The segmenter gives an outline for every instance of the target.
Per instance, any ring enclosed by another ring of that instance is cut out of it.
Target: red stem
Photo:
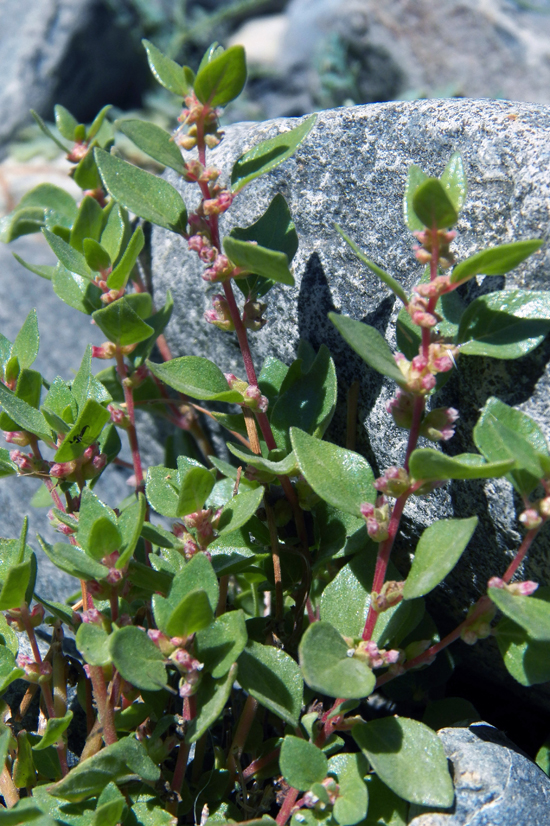
[[[286,796],[276,819],[277,826],[285,826],[285,825],[292,813],[292,809],[293,809],[299,794],[298,790],[291,787]]]
[[[127,431],[131,449],[134,472],[136,480],[136,492],[144,490],[144,481],[140,454],[135,423],[135,415],[133,395],[132,389],[126,385],[127,370],[121,350],[117,346],[116,353],[117,372],[120,378],[124,393],[126,408],[130,424]]]
[[[519,566],[522,562],[537,534],[542,526],[542,525],[529,531],[524,538],[514,558],[510,564],[502,578],[504,582],[508,584],[516,572]]]
[[[383,586],[390,555],[399,526],[403,510],[406,502],[411,492],[406,490],[396,501],[390,520],[388,527],[388,538],[380,544],[374,574],[372,588],[373,593],[378,594]],[[372,600],[362,636],[363,640],[367,641],[371,639],[378,616],[378,612],[374,608],[374,604]]]

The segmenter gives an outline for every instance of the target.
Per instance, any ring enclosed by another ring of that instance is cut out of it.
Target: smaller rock
[[[429,811],[418,806],[411,805],[409,826],[541,826],[547,822],[550,809],[550,778],[503,734],[489,724],[481,722],[473,724],[466,728],[444,728],[438,732],[447,756],[452,763],[456,797],[452,810]]]

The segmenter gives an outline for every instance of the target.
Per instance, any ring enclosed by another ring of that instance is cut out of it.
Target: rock
[[[502,733],[485,723],[477,723],[465,728],[444,728],[438,732],[447,756],[452,763],[456,797],[452,810],[419,814],[421,807],[411,806],[409,826],[507,826],[538,826],[547,820],[550,803],[550,779]]]
[[[248,66],[260,65],[265,68],[276,68],[279,55],[284,39],[288,34],[288,18],[283,14],[277,15],[268,15],[248,21],[241,27],[237,33],[230,38],[227,44],[228,48],[234,45],[242,45],[245,49]]]
[[[291,0],[285,12],[287,27],[276,62],[276,79],[252,82],[250,93],[263,108],[264,117],[290,116],[333,106],[374,102],[404,97],[490,97],[546,103],[550,102],[550,63],[549,59],[550,7],[546,0],[536,5],[506,0],[443,0],[435,4],[429,0],[391,0],[382,4],[374,0]],[[273,66],[271,54],[263,67],[268,70]]]
[[[0,8],[0,26],[2,33],[0,48],[0,74],[2,81],[0,92],[0,146],[10,139],[21,126],[30,122],[29,110],[33,108],[48,120],[53,120],[53,104],[60,103],[69,109],[77,118],[85,122],[91,120],[102,106],[108,103],[129,108],[139,105],[142,91],[149,76],[144,51],[131,29],[137,25],[136,11],[128,0],[117,0],[116,4],[101,0],[14,0],[4,0]]]
[[[300,338],[308,339],[316,349],[325,342],[335,359],[341,393],[329,437],[344,444],[346,392],[355,379],[361,380],[357,450],[370,461],[377,476],[385,467],[402,464],[407,433],[394,427],[384,408],[396,388],[364,365],[344,343],[326,317],[331,309],[373,324],[394,345],[394,325],[398,308],[388,290],[355,258],[333,228],[336,221],[372,259],[410,289],[422,272],[411,251],[413,238],[403,224],[401,204],[408,167],[414,162],[430,174],[440,175],[452,151],[461,151],[469,180],[469,194],[457,228],[456,252],[459,260],[486,246],[546,235],[550,214],[549,187],[548,110],[539,105],[494,101],[450,100],[388,103],[321,112],[314,129],[294,157],[248,187],[236,199],[221,228],[225,234],[233,225],[248,226],[262,214],[277,191],[283,193],[289,204],[301,243],[294,264],[296,288],[276,286],[268,295],[268,326],[250,338],[255,364],[260,367],[267,354],[291,363]],[[429,603],[445,633],[463,619],[466,608],[484,592],[490,575],[502,575],[521,537],[515,511],[516,502],[509,483],[498,480],[485,484],[454,482],[425,499],[415,499],[407,505],[397,559],[406,573],[410,547],[426,526],[441,517],[478,515],[481,522],[467,550],[443,587],[436,590]],[[187,254],[185,240],[158,228],[153,234],[155,300],[159,305],[170,287],[177,308],[166,334],[174,355],[206,355],[226,371],[244,375],[236,339],[207,325],[202,317],[218,287],[204,285],[197,256]],[[443,449],[453,453],[474,450],[470,434],[479,409],[492,394],[534,416],[550,438],[550,414],[548,410],[550,342],[545,342],[530,355],[512,363],[464,356],[457,371],[433,405],[450,404],[462,411],[457,434]],[[235,158],[260,141],[294,126],[294,122],[282,120],[260,124],[241,124],[228,127],[225,139],[210,159],[228,177]],[[483,679],[520,690],[505,671],[493,639],[471,648],[460,642],[454,652],[468,658]],[[506,278],[506,287],[550,289],[550,258],[546,246]],[[524,570],[525,578],[550,582],[550,564],[544,536],[536,542]],[[469,291],[491,291],[504,286],[505,278],[487,277]],[[550,703],[548,689],[534,687],[527,694],[531,702]],[[180,187],[189,209],[198,203],[194,186]],[[166,176],[176,185],[176,174]]]

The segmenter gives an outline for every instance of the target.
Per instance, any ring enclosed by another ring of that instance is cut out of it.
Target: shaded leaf
[[[412,204],[415,213],[427,229],[438,229],[452,227],[458,219],[458,214],[443,185],[435,178],[428,178],[417,187],[412,198]]]
[[[172,169],[181,175],[184,169],[184,163],[180,149],[165,130],[153,123],[135,119],[118,120],[115,125],[117,129],[133,141],[141,150],[164,166]]]
[[[477,253],[454,267],[450,279],[452,283],[464,282],[478,274],[491,275],[503,275],[516,267],[523,261],[540,248],[543,242],[541,239],[531,239],[497,246]]]
[[[297,727],[303,700],[303,683],[298,664],[287,654],[279,649],[252,641],[250,640],[238,660],[240,685],[263,706],[273,712],[290,725]]]
[[[291,429],[291,442],[300,470],[313,489],[320,497],[331,505],[341,510],[352,514],[357,517],[361,517],[361,505],[367,502],[374,503],[377,495],[373,484],[374,476],[368,462],[357,453],[314,438],[296,428]]]
[[[282,742],[279,760],[280,770],[285,780],[290,786],[302,791],[307,791],[315,783],[321,783],[326,778],[328,770],[328,760],[324,753],[312,743],[292,735],[287,735]]]
[[[371,764],[379,777],[394,792],[410,802],[422,805],[449,808],[454,802],[454,789],[447,765],[447,760],[441,741],[431,729],[415,720],[398,717],[387,717],[364,724],[356,725],[352,732],[354,739]]]
[[[190,87],[183,68],[173,60],[163,54],[154,44],[149,41],[144,39],[142,43],[146,51],[150,69],[153,75],[158,82],[167,89],[180,97],[184,97],[188,94]]]
[[[468,453],[449,456],[431,448],[421,448],[413,451],[410,458],[410,472],[413,479],[420,480],[472,479],[485,478],[495,478],[505,475],[514,465],[514,459],[491,462],[486,462],[481,455]]]
[[[478,524],[478,518],[475,516],[468,519],[447,519],[437,521],[425,529],[417,545],[411,569],[404,586],[403,593],[403,599],[407,600],[427,594],[441,582],[454,567],[468,544]]]
[[[112,661],[122,677],[137,688],[150,691],[157,691],[164,687],[167,682],[166,669],[164,665],[164,656],[157,647],[142,629],[132,626],[127,626],[115,630],[109,637],[109,648]]]
[[[401,386],[405,386],[405,378],[399,369],[389,346],[381,334],[373,327],[345,316],[330,312],[328,316],[344,339],[367,364],[378,372],[394,380]]]
[[[295,128],[281,133],[273,138],[263,141],[242,155],[237,161],[233,167],[231,178],[232,191],[235,193],[256,178],[270,171],[293,155],[297,148],[307,136],[315,124],[317,116],[311,115]]]
[[[394,278],[368,259],[355,243],[351,240],[336,223],[335,228],[342,238],[350,247],[354,253],[371,271],[375,273],[382,282],[406,305],[410,303],[407,294],[401,285]]]
[[[230,389],[227,380],[221,370],[211,361],[203,357],[186,356],[174,359],[164,364],[157,364],[147,360],[147,364],[152,373],[171,387],[194,398],[201,400],[213,400],[237,403],[241,402],[243,397],[239,392]]]
[[[336,629],[327,622],[315,622],[309,626],[302,638],[299,648],[299,656],[302,673],[307,684],[314,690],[332,697],[339,697],[347,699],[362,699],[371,694],[374,689],[376,680],[374,675],[364,662],[348,655],[348,646]]]

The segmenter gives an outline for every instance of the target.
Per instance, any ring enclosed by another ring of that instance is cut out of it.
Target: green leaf
[[[336,777],[339,788],[339,794],[334,805],[333,814],[340,826],[352,826],[363,821],[367,813],[368,803],[368,793],[364,778],[368,774],[369,768],[368,763],[362,754],[340,754],[329,758],[329,774]]]
[[[92,141],[94,137],[98,134],[105,120],[107,113],[112,109],[112,105],[108,104],[101,109],[92,122],[86,133],[86,139],[88,143]]]
[[[48,127],[44,121],[38,114],[38,113],[31,109],[30,113],[36,122],[43,133],[48,137],[66,154],[67,154],[72,150],[67,146],[58,139],[52,132]]]
[[[8,623],[4,614],[0,614],[0,647],[9,650],[14,656],[17,655],[19,644],[19,639],[17,634]],[[0,759],[0,765],[3,763]]]
[[[317,439],[293,427],[291,431],[291,442],[300,470],[315,492],[324,500],[334,507],[357,517],[361,517],[361,505],[367,502],[374,503],[377,495],[374,486],[374,476],[368,462],[357,453]]]
[[[73,711],[68,711],[64,717],[51,718],[47,721],[46,728],[40,740],[36,745],[32,746],[33,751],[39,751],[57,743],[61,738],[63,734],[68,728],[73,718]]]
[[[145,243],[145,237],[141,227],[137,227],[129,241],[122,257],[107,279],[107,286],[111,289],[120,290],[125,287]]]
[[[185,97],[189,92],[190,88],[183,68],[178,64],[163,54],[154,44],[149,41],[144,39],[142,43],[146,51],[150,69],[156,80],[164,87],[175,94],[181,97]]]
[[[453,206],[457,213],[460,212],[465,202],[467,193],[467,181],[462,158],[459,152],[452,153],[452,155],[440,179],[440,182]]]
[[[13,782],[16,787],[31,787],[35,786],[37,782],[35,766],[34,765],[33,756],[28,736],[26,731],[20,731],[17,736],[17,756],[13,764],[13,768],[12,772]]]
[[[415,720],[397,717],[387,717],[355,726],[352,732],[354,738],[362,752],[367,758],[381,780],[395,793],[409,802],[427,806],[451,808],[454,798],[454,789],[447,765],[447,759],[441,742],[438,737],[430,728]]]
[[[478,524],[478,518],[476,516],[466,519],[446,519],[437,521],[425,529],[417,545],[411,569],[404,586],[403,599],[408,600],[427,594],[443,581],[447,575],[453,569],[469,542]]]
[[[3,582],[0,594],[0,611],[18,608],[26,601],[26,593],[33,573],[33,569],[36,569],[36,558],[31,558],[28,560],[12,566],[8,570]]]
[[[84,553],[78,548],[67,543],[56,543],[52,546],[47,543],[38,535],[39,542],[42,548],[54,565],[74,577],[87,581],[100,580],[108,575],[109,571],[107,567],[96,561]]]
[[[182,609],[181,604],[183,599],[201,589],[206,593],[208,605],[211,612],[208,616],[212,619],[218,603],[219,589],[217,578],[211,563],[204,553],[195,555],[173,579],[171,585],[168,598],[164,598],[157,595],[153,596],[153,610],[156,623],[161,630],[165,630],[176,609],[181,609],[173,622],[179,621],[180,615],[184,620],[187,609],[191,612],[193,599]],[[201,608],[200,616],[206,616],[207,612],[206,608]],[[201,606],[204,602],[202,596],[199,596]]]
[[[154,783],[160,778],[160,770],[147,754],[145,747],[132,736],[128,736],[111,745],[107,746],[93,756],[75,766],[68,775],[49,789],[49,793],[75,803],[98,795],[111,782],[121,782],[123,778],[136,774],[148,783]]]
[[[152,373],[171,387],[178,391],[200,400],[214,400],[235,403],[242,402],[242,394],[229,388],[227,380],[221,370],[211,361],[203,357],[186,356],[170,360],[164,364],[156,364],[147,360],[147,365]]]
[[[72,175],[75,182],[83,190],[87,189],[92,190],[100,189],[102,185],[99,173],[91,147],[78,163]]]
[[[54,269],[52,277],[52,284],[55,294],[65,303],[69,306],[87,315],[91,315],[93,311],[102,306],[100,299],[101,295],[101,291],[95,284],[91,283],[89,277],[82,277],[71,272],[64,266],[60,262]]]
[[[371,600],[372,583],[374,573],[375,555],[364,552],[356,555],[350,562],[343,566],[336,576],[325,588],[322,594],[320,604],[320,616],[322,621],[330,623],[342,636],[351,637],[360,637],[366,621]]]
[[[113,263],[117,260],[125,234],[126,227],[121,208],[119,204],[115,203],[108,216],[106,224],[101,235],[101,245],[107,252],[110,258]]]
[[[201,103],[208,104],[211,108],[223,107],[240,95],[244,87],[247,74],[245,52],[243,47],[237,45],[231,47],[200,68],[196,76],[194,84],[194,92]]]
[[[165,305],[157,312],[150,316],[146,319],[147,323],[153,328],[153,334],[147,339],[140,343],[132,353],[132,359],[135,366],[140,367],[150,355],[159,336],[161,335],[168,324],[172,315],[174,304],[171,292],[167,289]]]
[[[152,123],[136,119],[124,119],[116,122],[115,127],[129,138],[136,146],[163,166],[171,168],[181,175],[185,169],[181,152],[167,131]]]
[[[422,183],[423,184],[429,177],[416,165],[411,165],[408,170],[403,201],[403,210],[405,223],[411,232],[424,230],[424,224],[420,221],[415,212],[413,206],[413,198],[416,191]]]
[[[331,312],[327,315],[345,340],[367,364],[378,372],[394,380],[401,386],[405,386],[405,379],[398,367],[389,346],[381,334],[373,327],[345,316]]]
[[[38,232],[45,226],[45,210],[40,207],[19,207],[14,211],[0,219],[0,240],[4,243],[8,243],[22,236]]]
[[[548,456],[548,449],[544,434],[535,421],[524,413],[509,406],[494,397],[490,397],[483,408],[473,433],[475,444],[486,459],[493,462],[498,461],[515,460],[515,468],[506,476],[520,494],[528,496],[536,487],[545,473],[541,463],[541,456]]]
[[[316,357],[307,371],[303,370],[304,365],[299,360],[292,365],[281,387],[279,396],[273,408],[270,418],[271,426],[278,446],[288,452],[292,449],[289,434],[290,428],[296,427],[317,438],[322,438],[334,414],[337,398],[337,382],[335,365],[326,346],[322,344]]]
[[[95,159],[105,186],[112,197],[141,218],[182,235],[186,231],[187,214],[184,202],[175,188],[159,177],[138,168],[96,147],[94,151]]]
[[[12,252],[13,257],[24,267],[31,272],[47,280],[51,280],[55,269],[55,267],[50,265],[35,265],[25,261],[17,254]]]
[[[74,117],[66,108],[58,104],[54,108],[55,123],[62,137],[70,141],[74,141],[75,131],[78,125],[78,121]]]
[[[201,682],[199,690],[196,696],[196,704],[197,712],[195,717],[188,725],[185,739],[187,743],[196,743],[208,729],[212,727],[222,713],[226,703],[230,696],[231,690],[237,676],[237,664],[235,663],[230,668],[225,678],[216,680],[210,675],[206,675]]]
[[[24,195],[16,208],[16,213],[19,209],[40,207],[44,210],[44,218],[48,223],[55,224],[70,228],[75,220],[78,210],[75,200],[66,190],[49,183],[44,183],[38,185]]]
[[[344,232],[337,223],[333,225],[343,239],[350,247],[354,253],[371,271],[375,273],[382,282],[406,305],[409,303],[409,299],[403,287],[391,276],[374,263],[368,259],[360,249]]]
[[[180,480],[180,488],[177,509],[177,516],[181,518],[202,509],[214,486],[215,482],[215,475],[204,467],[191,467]]]
[[[209,626],[214,621],[214,613],[207,594],[203,588],[196,588],[185,596],[169,616],[165,624],[165,631],[171,637],[186,637]]]
[[[87,265],[95,272],[104,271],[111,267],[111,260],[109,255],[105,249],[95,240],[91,238],[85,238],[83,241],[83,250]]]
[[[495,478],[505,475],[514,465],[514,459],[490,462],[485,462],[484,458],[478,454],[459,454],[452,457],[430,448],[422,448],[414,450],[410,458],[410,472],[413,479],[430,481],[434,480]]]
[[[288,257],[287,265],[293,259],[298,247],[298,238],[287,202],[281,194],[277,194],[264,214],[253,224],[245,228],[235,228],[230,232],[230,237],[245,242],[253,241],[260,247],[283,253]],[[239,277],[235,283],[247,298],[251,295],[262,297],[273,285],[271,280],[259,276]]]
[[[216,679],[224,677],[244,649],[247,642],[247,634],[244,615],[241,610],[227,612],[221,616],[209,627],[199,631],[195,638],[195,644],[198,659],[203,662],[206,670]]]
[[[15,398],[19,401],[25,403],[34,409],[38,409],[40,402],[40,398],[42,386],[42,375],[36,371],[25,368],[20,371],[15,390]],[[18,430],[17,422],[4,413],[0,414],[0,429],[7,431]]]
[[[468,306],[461,318],[457,338],[461,354],[488,356],[503,359],[516,359],[530,352],[541,343],[550,328],[550,291],[504,290],[479,297]]]
[[[122,538],[117,523],[117,518],[113,510],[103,503],[89,488],[85,487],[82,491],[78,525],[77,539],[80,546],[92,557],[99,560],[121,547]]]
[[[451,227],[457,222],[458,218],[457,212],[445,189],[439,180],[435,178],[428,178],[416,188],[412,199],[413,211],[427,229],[439,229]]]
[[[507,589],[490,587],[487,592],[489,596],[502,613],[526,631],[533,640],[546,642],[550,641],[550,604],[547,599],[540,599],[535,596],[523,596],[510,593]]]
[[[536,764],[544,771],[547,776],[550,776],[550,742],[546,741],[540,748],[537,753],[535,760]]]
[[[36,310],[32,309],[27,316],[13,343],[11,353],[11,357],[17,357],[21,369],[30,368],[38,355],[39,347],[39,334],[37,320]]]
[[[289,370],[288,366],[278,359],[268,356],[263,363],[261,371],[258,377],[258,384],[262,393],[269,399],[270,406],[274,403],[280,391],[285,378]]]
[[[49,245],[63,266],[72,273],[80,276],[90,281],[92,277],[92,273],[81,250],[74,248],[60,237],[47,229],[43,229],[43,233]]]
[[[249,520],[256,512],[263,498],[264,490],[260,485],[260,487],[240,493],[229,500],[222,510],[219,520],[217,529],[220,537],[234,531],[246,524]]]
[[[4,412],[13,420],[18,424],[20,429],[25,430],[36,435],[40,439],[50,445],[52,444],[52,438],[51,431],[47,422],[43,415],[36,409],[21,399],[17,398],[15,394],[2,384],[0,382],[0,404]]]
[[[297,463],[294,455],[292,452],[287,456],[279,461],[266,459],[232,443],[226,443],[229,450],[233,455],[245,462],[252,467],[263,470],[276,475],[297,475]]]
[[[479,252],[454,267],[450,280],[452,284],[462,283],[479,274],[490,275],[503,275],[516,267],[541,247],[543,240],[539,239],[530,239],[501,245]]]
[[[544,683],[550,681],[550,642],[534,640],[525,629],[509,618],[505,617],[497,625],[495,631],[496,640],[506,668],[513,678],[522,685],[527,686]],[[547,602],[550,597],[550,588],[538,588],[537,595],[538,600],[543,599]]]
[[[10,451],[4,448],[0,448],[0,478],[2,478],[16,474],[18,470],[17,465],[11,461],[10,456]]]
[[[100,237],[103,225],[103,212],[97,200],[91,196],[87,195],[82,201],[74,224],[71,231],[70,240],[70,246],[79,252],[83,254],[83,242],[86,237],[98,241]]]
[[[246,185],[256,178],[270,171],[292,156],[298,147],[307,136],[315,124],[317,117],[314,113],[295,128],[260,143],[245,153],[238,159],[233,168],[231,178],[232,191],[235,193],[239,191]]]
[[[0,649],[0,694],[3,694],[11,683],[20,678],[25,674],[25,670],[16,666],[15,655],[7,648],[3,646]]]
[[[134,552],[142,530],[146,512],[146,500],[143,494],[139,493],[136,500],[123,510],[118,519],[118,526],[122,540],[120,547],[120,555],[115,566],[118,570],[124,568],[132,556]]]
[[[131,302],[125,296],[110,304],[103,309],[95,311],[92,315],[93,320],[109,340],[120,346],[124,346],[137,343],[146,340],[153,332],[153,328],[142,320],[132,307]]]
[[[368,792],[368,798],[369,802],[367,816],[362,826],[407,826],[409,804],[396,795],[374,774],[370,774],[365,780]]]
[[[146,494],[147,500],[153,509],[164,516],[175,518],[177,514],[178,501],[179,497],[179,479],[177,471],[162,466],[148,467],[146,481]]]
[[[128,626],[115,630],[109,637],[109,649],[113,663],[123,678],[140,690],[156,691],[165,687],[167,680],[166,669],[164,665],[164,656],[143,630],[134,626]]]
[[[299,667],[291,657],[280,649],[250,640],[238,660],[240,685],[263,706],[274,713],[290,725],[297,727],[303,700],[303,683]]]
[[[92,371],[92,352],[91,345],[88,345],[84,354],[81,364],[71,385],[71,392],[77,403],[79,412],[84,407],[88,399],[92,399],[101,404],[111,402],[112,398],[100,381],[93,376]]]
[[[110,643],[110,638],[103,627],[83,622],[81,623],[76,634],[76,643],[78,650],[82,655],[88,664],[94,666],[104,666],[111,662]]]
[[[242,241],[230,236],[226,236],[223,241],[224,250],[226,254],[234,264],[250,274],[261,276],[286,285],[294,286],[294,278],[288,266],[288,259],[285,253],[274,251],[247,241]]]
[[[290,786],[302,791],[308,791],[314,783],[321,783],[326,778],[328,770],[328,760],[324,753],[312,743],[292,735],[287,735],[282,742],[279,760],[280,770],[285,780]]]
[[[110,412],[94,399],[88,399],[81,408],[76,422],[66,435],[61,445],[56,452],[54,458],[55,462],[66,462],[80,457],[88,447],[97,441],[104,427],[110,420]]]
[[[374,689],[376,680],[374,675],[364,662],[348,655],[348,646],[336,629],[327,622],[315,622],[309,626],[302,638],[299,648],[299,656],[302,673],[307,684],[315,691],[331,697],[340,697],[346,699],[362,699],[370,695]]]

